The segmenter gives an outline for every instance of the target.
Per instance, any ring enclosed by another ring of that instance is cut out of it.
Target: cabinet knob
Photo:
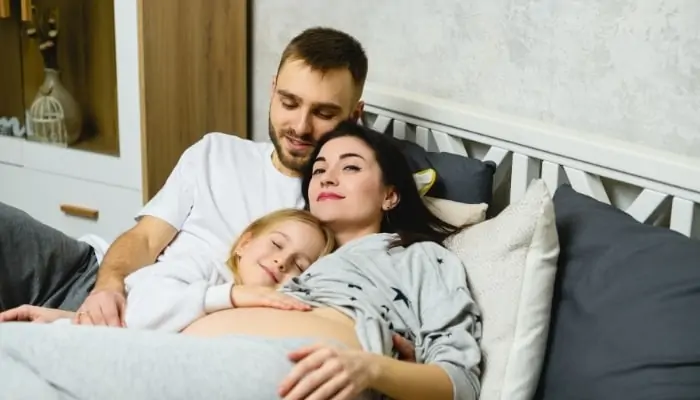
[[[99,219],[99,210],[89,208],[85,207],[67,204],[60,204],[60,210],[67,215],[88,219],[95,220]]]

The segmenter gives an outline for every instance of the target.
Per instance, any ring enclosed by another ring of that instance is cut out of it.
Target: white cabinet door
[[[73,237],[79,237],[86,234],[96,234],[108,242],[113,241],[116,237],[134,224],[134,217],[142,206],[142,199],[139,191],[71,178],[17,167],[10,178],[13,189],[5,194],[0,195],[0,200],[23,210],[38,220]],[[0,169],[0,180],[8,179]]]

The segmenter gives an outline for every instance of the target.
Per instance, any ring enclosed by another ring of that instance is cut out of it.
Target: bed
[[[426,195],[464,204],[487,204],[487,214],[470,229],[474,233],[453,246],[465,263],[473,288],[484,312],[482,399],[700,399],[700,254],[700,161],[588,133],[572,131],[457,104],[424,95],[368,84],[364,94],[366,105],[362,123],[397,139],[409,152],[414,169],[434,168],[442,182]]]

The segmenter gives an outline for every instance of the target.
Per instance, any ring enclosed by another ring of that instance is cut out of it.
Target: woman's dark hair
[[[401,238],[391,246],[405,246],[422,241],[432,241],[440,244],[450,235],[461,229],[442,220],[435,216],[423,202],[421,198],[413,178],[413,174],[403,153],[392,141],[392,139],[378,132],[348,120],[340,123],[333,130],[322,137],[302,170],[302,192],[308,210],[309,204],[308,191],[312,175],[314,162],[324,145],[334,139],[342,137],[353,137],[361,140],[372,149],[382,172],[383,184],[394,187],[399,197],[399,203],[392,209],[387,211],[388,215],[383,220],[381,226],[381,233],[397,233]]]

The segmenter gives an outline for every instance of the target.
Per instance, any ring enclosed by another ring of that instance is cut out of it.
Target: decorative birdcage
[[[68,142],[68,134],[63,106],[60,101],[50,96],[46,96],[40,95],[33,103],[29,111],[29,121],[28,119],[29,130],[36,140],[53,144],[67,146]]]

